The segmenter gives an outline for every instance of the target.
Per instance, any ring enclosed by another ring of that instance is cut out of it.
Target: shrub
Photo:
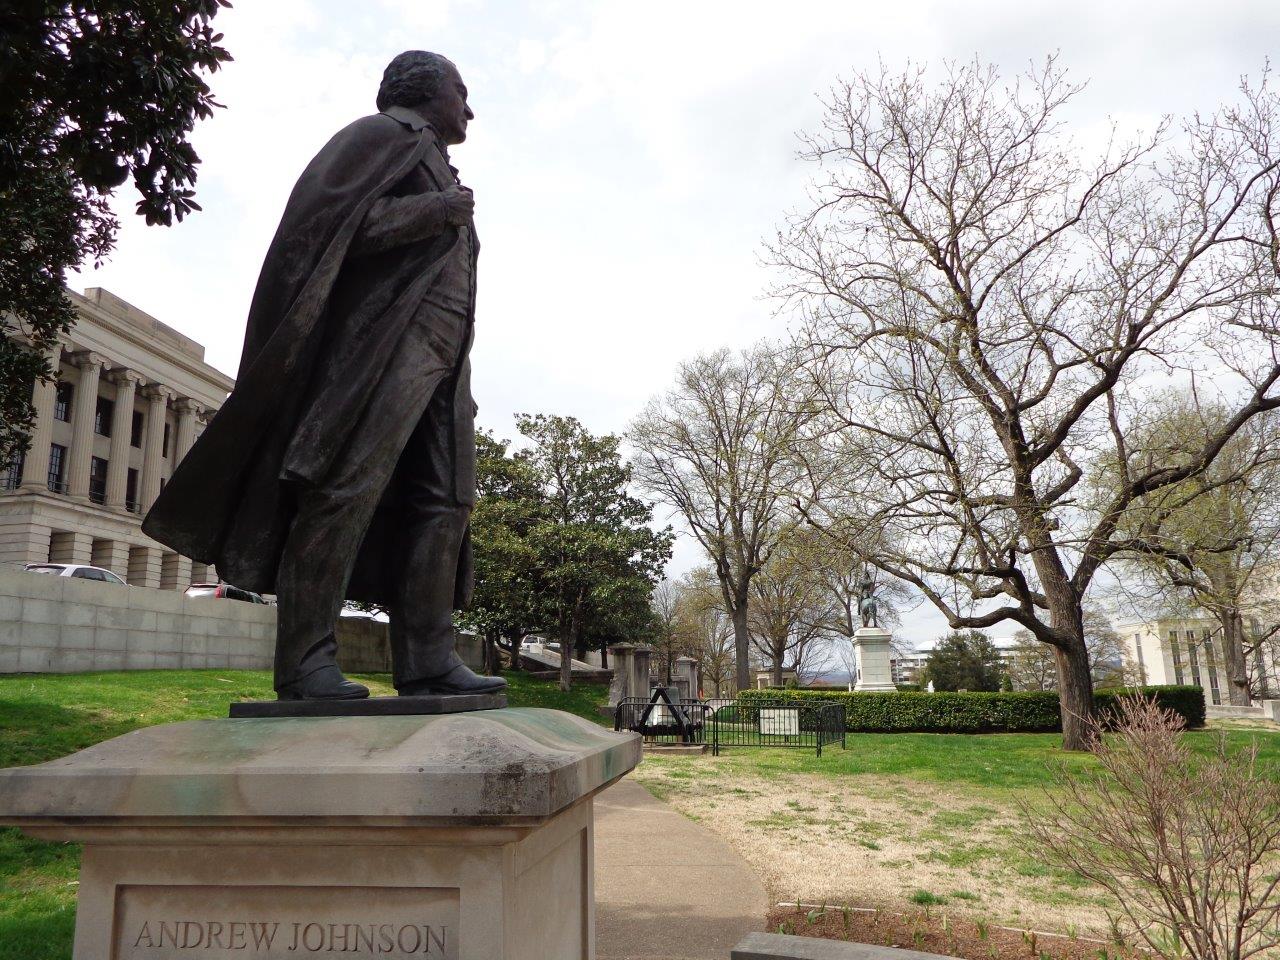
[[[1095,702],[1101,715],[1105,718],[1114,718],[1118,698],[1137,695],[1153,699],[1160,708],[1171,711],[1182,719],[1184,726],[1189,729],[1204,726],[1206,714],[1204,694],[1202,687],[1185,685],[1163,685],[1111,689],[1095,692]]]
[[[1056,866],[1072,870],[1102,886],[1120,906],[1133,929],[1157,955],[1202,960],[1240,960],[1273,950],[1280,940],[1280,771],[1257,762],[1257,743],[1232,753],[1221,736],[1212,755],[1198,758],[1181,740],[1182,718],[1158,706],[1154,698],[1129,697],[1109,706],[1114,733],[1093,739],[1092,747],[1099,761],[1098,770],[1062,770],[1042,805],[1022,804],[1035,854]]]
[[[850,732],[940,732],[965,733],[1014,732],[1056,732],[1061,730],[1060,706],[1057,692],[953,692],[923,693],[902,691],[881,693],[804,689],[796,690],[749,690],[738,693],[738,702],[744,707],[761,700],[788,703],[836,702],[844,704],[846,729]],[[1204,694],[1200,687],[1162,686],[1131,689],[1154,699],[1163,708],[1175,712],[1188,727],[1204,725]],[[1094,695],[1104,717],[1114,714],[1116,698],[1123,692],[1114,690]],[[750,721],[755,712],[743,709],[739,718]]]

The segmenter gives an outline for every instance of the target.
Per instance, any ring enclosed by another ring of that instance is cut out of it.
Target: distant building
[[[1115,628],[1124,643],[1127,662],[1143,684],[1187,684],[1200,686],[1205,690],[1207,703],[1218,705],[1228,702],[1226,667],[1221,644],[1221,631],[1216,621],[1209,618],[1164,618],[1147,621],[1120,623]],[[1262,644],[1248,665],[1256,697],[1261,699],[1280,690],[1280,652],[1273,644]],[[1257,623],[1251,623],[1245,628],[1254,633],[1259,629]]]
[[[927,652],[892,657],[890,662],[892,678],[895,684],[915,684],[920,682],[920,675],[927,663],[928,657]]]
[[[103,289],[90,287],[82,296],[69,291],[78,319],[52,357],[57,380],[35,386],[36,419],[29,451],[0,468],[0,564],[52,561],[93,565],[111,570],[134,585],[175,589],[213,577],[214,573],[141,534],[141,521],[175,467],[231,390],[234,380],[204,362],[204,347]]]
[[[766,689],[774,686],[773,679],[773,671],[768,668],[756,670],[755,677],[755,689]],[[784,669],[781,673],[783,687],[798,685],[797,673],[794,669]]]

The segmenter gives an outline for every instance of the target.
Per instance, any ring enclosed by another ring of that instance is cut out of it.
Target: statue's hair
[[[434,95],[444,81],[452,64],[448,59],[439,54],[417,50],[410,50],[397,55],[385,68],[375,104],[380,112],[394,105],[410,107],[420,104]]]

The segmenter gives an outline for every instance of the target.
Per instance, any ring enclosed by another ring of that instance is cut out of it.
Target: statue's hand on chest
[[[470,188],[461,185],[451,167],[436,150],[429,150],[423,161],[423,165],[436,185],[445,201],[446,221],[457,226],[470,226],[474,215],[474,195]]]

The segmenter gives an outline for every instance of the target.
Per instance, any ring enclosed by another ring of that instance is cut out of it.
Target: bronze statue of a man
[[[474,674],[455,653],[452,611],[469,600],[472,570],[468,523],[475,496],[474,412],[468,355],[473,333],[477,254],[472,197],[449,162],[448,147],[463,142],[472,113],[459,70],[439,54],[409,50],[388,64],[377,96],[378,113],[355,121],[335,135],[301,173],[268,251],[251,305],[236,388],[172,477],[144,522],[143,531],[185,555],[216,565],[221,577],[246,589],[278,595],[279,611],[274,683],[280,699],[348,699],[368,696],[368,689],[344,678],[336,662],[335,626],[345,600],[377,602],[389,611],[394,683],[400,695],[497,692],[506,681]]]

